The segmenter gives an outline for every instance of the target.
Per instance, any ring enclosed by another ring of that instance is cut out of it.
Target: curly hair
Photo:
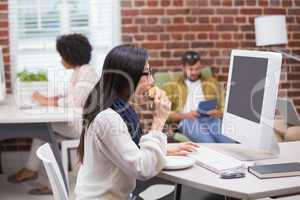
[[[56,41],[56,48],[60,55],[63,59],[65,61],[69,64],[75,66],[81,66],[90,62],[91,57],[92,47],[88,40],[84,35],[76,33],[72,34],[70,34],[59,36]]]

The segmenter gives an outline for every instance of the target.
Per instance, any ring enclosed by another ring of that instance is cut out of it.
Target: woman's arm
[[[58,106],[58,104],[59,96],[49,97],[42,95],[38,92],[34,92],[32,96],[33,101],[37,102],[38,103],[43,106]]]
[[[140,180],[148,179],[156,175],[161,171],[165,164],[165,156],[167,152],[167,137],[162,132],[154,130],[151,131],[142,137],[139,144],[140,148],[134,143],[129,133],[126,125],[120,116],[113,111],[106,111],[106,113],[101,113],[99,117],[96,118],[93,124],[90,128],[94,129],[97,133],[98,142],[104,144],[100,146],[102,151],[106,156],[108,158],[124,172]]]

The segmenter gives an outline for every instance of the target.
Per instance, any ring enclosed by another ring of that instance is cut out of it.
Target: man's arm
[[[169,116],[168,121],[171,122],[175,122],[177,123],[184,119],[193,119],[198,117],[199,115],[200,114],[194,111],[186,113],[171,112],[171,114]]]

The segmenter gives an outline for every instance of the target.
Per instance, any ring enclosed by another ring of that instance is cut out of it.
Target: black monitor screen
[[[262,108],[266,75],[267,71],[268,59],[266,58],[262,58],[239,56],[234,56],[231,78],[230,92],[228,101],[227,112],[260,124],[260,119]]]

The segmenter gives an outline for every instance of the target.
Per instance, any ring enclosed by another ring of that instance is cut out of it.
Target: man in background
[[[163,88],[166,92],[172,104],[171,111],[168,121],[178,123],[178,130],[188,137],[192,142],[207,143],[231,143],[233,141],[221,134],[221,127],[224,104],[224,92],[216,78],[212,76],[203,77],[200,72],[204,67],[201,63],[199,54],[194,51],[186,51],[182,57],[182,69],[184,73],[183,77],[174,78],[171,82],[167,83]],[[207,101],[209,100],[216,100],[216,107],[210,110],[205,114],[197,113],[199,102]]]

